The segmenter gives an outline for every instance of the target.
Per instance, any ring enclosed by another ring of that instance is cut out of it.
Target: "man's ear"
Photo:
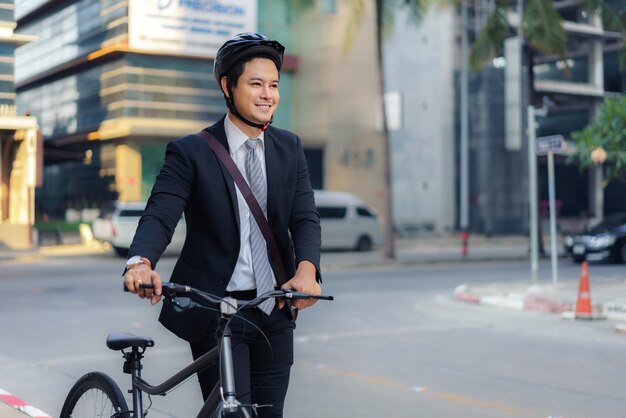
[[[222,77],[220,80],[221,88],[224,95],[229,98],[229,95],[227,87],[227,78],[226,76],[222,76]]]

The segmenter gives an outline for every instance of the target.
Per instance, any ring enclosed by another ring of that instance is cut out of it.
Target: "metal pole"
[[[462,19],[461,30],[461,66],[460,89],[461,103],[460,110],[461,116],[460,161],[460,228],[462,232],[463,256],[467,256],[467,247],[469,220],[469,122],[468,99],[469,94],[468,69],[468,38],[467,34],[468,26],[468,21],[467,0],[463,0],[461,7],[461,15]]]
[[[4,191],[3,178],[3,167],[2,163],[3,159],[3,142],[1,137],[0,140],[0,224],[2,224],[4,219],[4,196],[3,189]]]
[[[529,105],[527,109],[528,115],[528,151],[529,173],[529,204],[530,226],[530,249],[531,271],[531,281],[536,282],[538,275],[538,221],[537,184],[537,172],[536,149],[535,114],[535,106]]]
[[[550,223],[551,245],[552,281],[555,285],[558,281],[557,247],[556,240],[556,222],[555,199],[555,185],[554,162],[554,153],[550,151],[547,156],[548,160],[548,171],[549,193]]]

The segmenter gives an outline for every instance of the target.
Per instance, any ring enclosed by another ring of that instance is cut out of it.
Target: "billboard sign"
[[[257,25],[257,1],[245,0],[129,0],[129,48],[142,51],[206,57],[213,58],[218,48],[228,39],[238,33],[256,31]]]

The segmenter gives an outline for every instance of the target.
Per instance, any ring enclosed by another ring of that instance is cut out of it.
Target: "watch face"
[[[126,265],[132,265],[141,262],[141,256],[133,256],[127,260]]]

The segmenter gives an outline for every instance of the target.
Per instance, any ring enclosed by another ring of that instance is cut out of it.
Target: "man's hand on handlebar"
[[[313,295],[321,295],[321,287],[316,279],[316,269],[314,265],[307,261],[301,261],[294,277],[283,285],[281,289],[291,289],[296,291]],[[292,301],[293,306],[299,310],[301,310],[311,306],[317,302],[317,299],[310,298],[312,299],[300,299]],[[284,300],[278,300],[279,308],[282,308],[285,302]]]
[[[161,277],[156,271],[152,270],[150,266],[146,264],[142,264],[132,268],[127,271],[124,277],[124,283],[129,292],[137,294],[141,298],[149,298],[152,305],[158,303],[161,299],[162,294]],[[154,289],[145,289],[140,287],[141,284],[151,284]]]

